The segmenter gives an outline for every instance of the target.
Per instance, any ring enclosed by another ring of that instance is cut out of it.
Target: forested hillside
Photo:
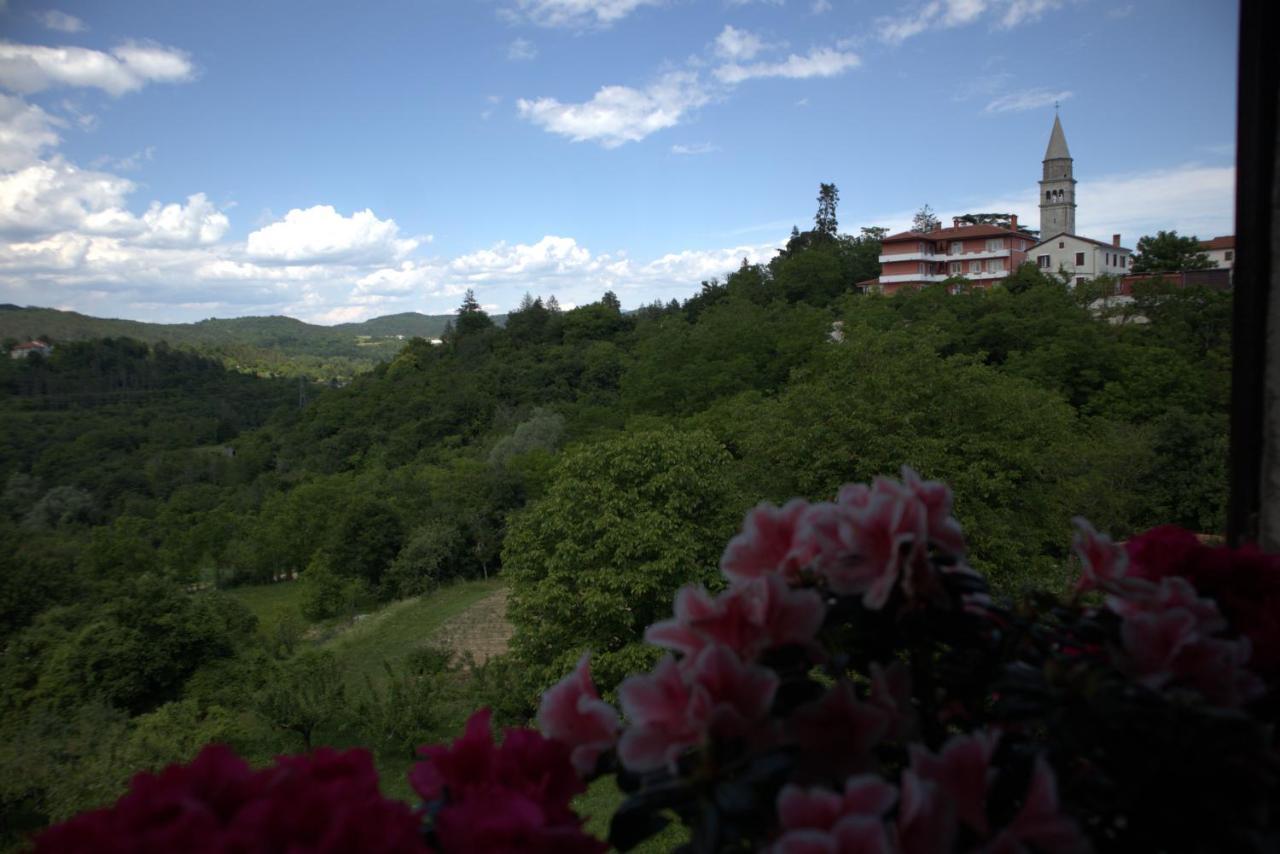
[[[162,343],[194,350],[217,359],[230,368],[263,375],[300,376],[322,380],[345,379],[395,355],[409,337],[435,338],[442,334],[451,317],[408,313],[380,317],[359,323],[320,326],[281,316],[210,319],[188,324],[163,324],[91,317],[76,312],[0,305],[0,338],[10,343],[41,337],[58,343],[108,337],[127,337],[147,343]]]
[[[454,727],[459,709],[486,702],[508,721],[529,715],[532,698],[591,648],[598,682],[607,690],[652,655],[638,644],[643,627],[669,612],[675,588],[693,579],[715,585],[719,549],[757,502],[829,498],[842,483],[896,473],[903,463],[951,485],[975,564],[1004,588],[1061,585],[1072,516],[1081,513],[1118,537],[1166,521],[1209,533],[1221,529],[1224,503],[1230,294],[1196,290],[1141,295],[1125,316],[1097,317],[1063,283],[1026,266],[990,293],[949,284],[887,298],[854,294],[852,284],[876,274],[880,231],[838,236],[833,228],[797,234],[776,260],[706,283],[689,300],[623,313],[615,296],[565,312],[533,299],[498,327],[469,296],[439,347],[418,339],[343,388],[316,390],[300,407],[296,384],[272,385],[163,348],[118,341],[60,347],[49,364],[5,365],[4,384],[3,638],[0,803],[11,834],[115,796],[127,773],[76,787],[24,770],[55,755],[66,780],[108,763],[92,734],[110,721],[126,764],[153,765],[189,756],[203,739],[225,739],[254,758],[318,743],[372,743],[388,768],[407,761],[414,744]],[[472,671],[425,651],[394,667],[362,697],[369,711],[339,727],[334,709],[356,702],[323,638],[381,602],[428,594],[451,581],[496,577],[512,590],[513,653]],[[291,606],[263,621],[222,589],[300,573]]]

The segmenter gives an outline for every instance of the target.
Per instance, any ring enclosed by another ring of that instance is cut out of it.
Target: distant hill
[[[394,356],[408,339],[415,337],[437,338],[453,315],[426,315],[412,312],[378,317],[363,322],[326,326],[310,324],[286,316],[263,316],[205,320],[194,323],[162,324],[119,319],[97,318],[76,312],[34,307],[25,308],[0,304],[0,339],[26,340],[44,335],[55,342],[110,337],[127,337],[150,343],[164,342],[217,356],[232,368],[266,374],[303,375],[327,379],[348,377]]]

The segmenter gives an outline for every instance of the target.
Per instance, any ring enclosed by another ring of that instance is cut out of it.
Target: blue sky
[[[968,211],[1011,210],[1036,226],[1036,185],[1056,99],[1075,161],[1081,234],[1106,239],[1120,231],[1126,245],[1161,227],[1207,236],[1232,232],[1236,11],[1224,0],[928,0],[479,0],[353,4],[320,2],[45,4],[0,2],[0,300],[163,322],[278,312],[326,324],[406,310],[447,313],[470,286],[485,306],[506,311],[527,291],[580,305],[613,288],[626,306],[693,294],[700,280],[733,270],[742,257],[767,260],[794,224],[811,222],[819,181],[838,183],[840,227],[904,226],[922,203],[946,217]]]

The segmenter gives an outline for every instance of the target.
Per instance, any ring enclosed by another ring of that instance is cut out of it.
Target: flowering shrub
[[[609,844],[626,851],[677,819],[689,829],[691,850],[766,849],[777,852],[1009,852],[1280,850],[1275,686],[1280,657],[1280,557],[1209,547],[1179,529],[1157,528],[1121,547],[1079,519],[1074,545],[1082,573],[1070,599],[1032,592],[1011,606],[994,603],[982,578],[970,568],[948,488],[905,470],[903,479],[845,486],[833,502],[763,505],[750,512],[721,559],[727,587],[714,595],[698,585],[677,592],[672,618],[649,626],[645,640],[669,651],[650,673],[630,676],[617,689],[622,714],[602,700],[592,682],[588,657],[542,697],[537,730],[514,729],[495,745],[487,711],[477,712],[452,746],[425,746],[410,779],[423,804],[416,810],[380,798],[366,754],[322,751],[254,773],[223,749],[209,748],[188,766],[140,776],[118,804],[48,831],[37,844],[43,850],[77,850],[109,838],[123,850],[242,848],[336,850],[357,840],[361,849],[467,851],[601,851],[605,845],[585,834],[569,803],[591,778],[613,774],[627,797],[612,819]]]

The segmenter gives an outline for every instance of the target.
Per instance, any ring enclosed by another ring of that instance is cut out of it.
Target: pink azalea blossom
[[[1148,688],[1159,689],[1175,681],[1196,688],[1213,704],[1234,708],[1261,694],[1265,686],[1247,667],[1252,647],[1248,638],[1229,639],[1214,636],[1228,627],[1214,601],[1199,596],[1187,580],[1178,576],[1166,576],[1157,584],[1137,579],[1124,594],[1107,598],[1109,607],[1123,617],[1120,634],[1124,650],[1119,666]]]
[[[793,499],[781,508],[764,502],[746,514],[741,532],[730,540],[723,554],[720,565],[722,572],[730,579],[747,580],[781,572],[785,578],[794,578],[814,557],[812,545],[797,536],[797,528],[809,505],[803,499]]]
[[[873,661],[870,666],[871,684],[867,703],[884,711],[887,723],[885,737],[903,741],[915,732],[918,717],[912,703],[910,674],[906,664],[901,661],[895,661],[886,669]]]
[[[1086,854],[1091,848],[1075,821],[1061,812],[1058,799],[1056,778],[1052,769],[1043,757],[1037,757],[1023,805],[1011,823],[999,834],[990,847],[991,854]]]
[[[902,472],[905,485],[924,506],[926,519],[926,530],[929,541],[937,549],[955,558],[963,557],[967,550],[961,526],[952,514],[953,497],[949,487],[938,481],[924,481],[910,466],[903,466]]]
[[[709,736],[732,737],[745,735],[768,714],[778,683],[777,675],[766,669],[744,664],[732,650],[716,643],[704,648],[695,658],[681,666],[668,656],[659,663],[652,674],[629,677],[619,688],[619,699],[630,724],[623,734],[618,749],[621,762],[632,771],[641,772],[655,770],[665,765],[674,768],[679,756],[687,749],[701,745]]]
[[[870,754],[888,729],[890,714],[881,708],[858,700],[852,684],[843,679],[827,692],[823,697],[796,710],[790,720],[792,736],[800,747],[809,771],[825,777],[838,777],[864,770],[870,763]]]
[[[543,694],[537,716],[538,725],[543,735],[570,747],[573,766],[580,776],[586,777],[593,773],[600,755],[613,747],[618,740],[619,718],[615,709],[601,700],[591,678],[589,656],[584,654],[573,672]]]
[[[911,769],[903,770],[901,779],[900,802],[895,831],[896,848],[903,854],[951,854],[957,830],[956,811],[953,802],[936,782],[924,779]]]
[[[1099,589],[1111,590],[1125,576],[1128,565],[1128,557],[1124,547],[1113,543],[1109,536],[1098,533],[1084,517],[1076,517],[1072,520],[1077,530],[1073,539],[1073,548],[1081,561],[1082,573],[1076,584],[1077,592]]]
[[[835,593],[842,595],[861,595],[864,606],[874,610],[883,608],[908,563],[918,554],[922,554],[925,543],[925,516],[920,502],[902,490],[880,487],[884,479],[877,479],[866,506],[849,510],[840,524],[840,551],[834,554],[828,552],[820,564],[820,570]]]
[[[771,850],[776,854],[805,854],[809,852],[832,852],[838,854],[887,854],[892,850],[883,817],[896,801],[897,793],[893,786],[872,775],[850,777],[846,782],[843,795],[823,788],[802,788],[793,784],[786,785],[779,795],[777,805],[782,832]]]
[[[695,657],[710,643],[717,643],[732,649],[744,660],[753,660],[766,648],[788,644],[810,645],[824,621],[825,607],[820,596],[813,590],[793,590],[779,577],[774,575],[737,583],[713,598],[699,585],[690,585],[681,589],[675,598],[675,618],[649,626],[644,639],[653,644]]]
[[[980,834],[987,834],[986,799],[987,788],[994,773],[991,769],[991,759],[999,740],[999,734],[987,730],[970,734],[953,736],[936,755],[917,744],[910,747],[910,768],[920,778],[937,784],[942,795],[950,800],[958,818]]]
[[[500,746],[493,743],[489,709],[483,709],[470,716],[463,736],[450,745],[423,746],[418,752],[425,758],[410,771],[410,783],[423,800],[431,805],[432,831],[441,850],[477,852],[519,851],[588,854],[603,851],[606,846],[581,831],[582,820],[572,811],[571,799],[585,790],[570,761],[568,746],[528,729],[508,729]]]

